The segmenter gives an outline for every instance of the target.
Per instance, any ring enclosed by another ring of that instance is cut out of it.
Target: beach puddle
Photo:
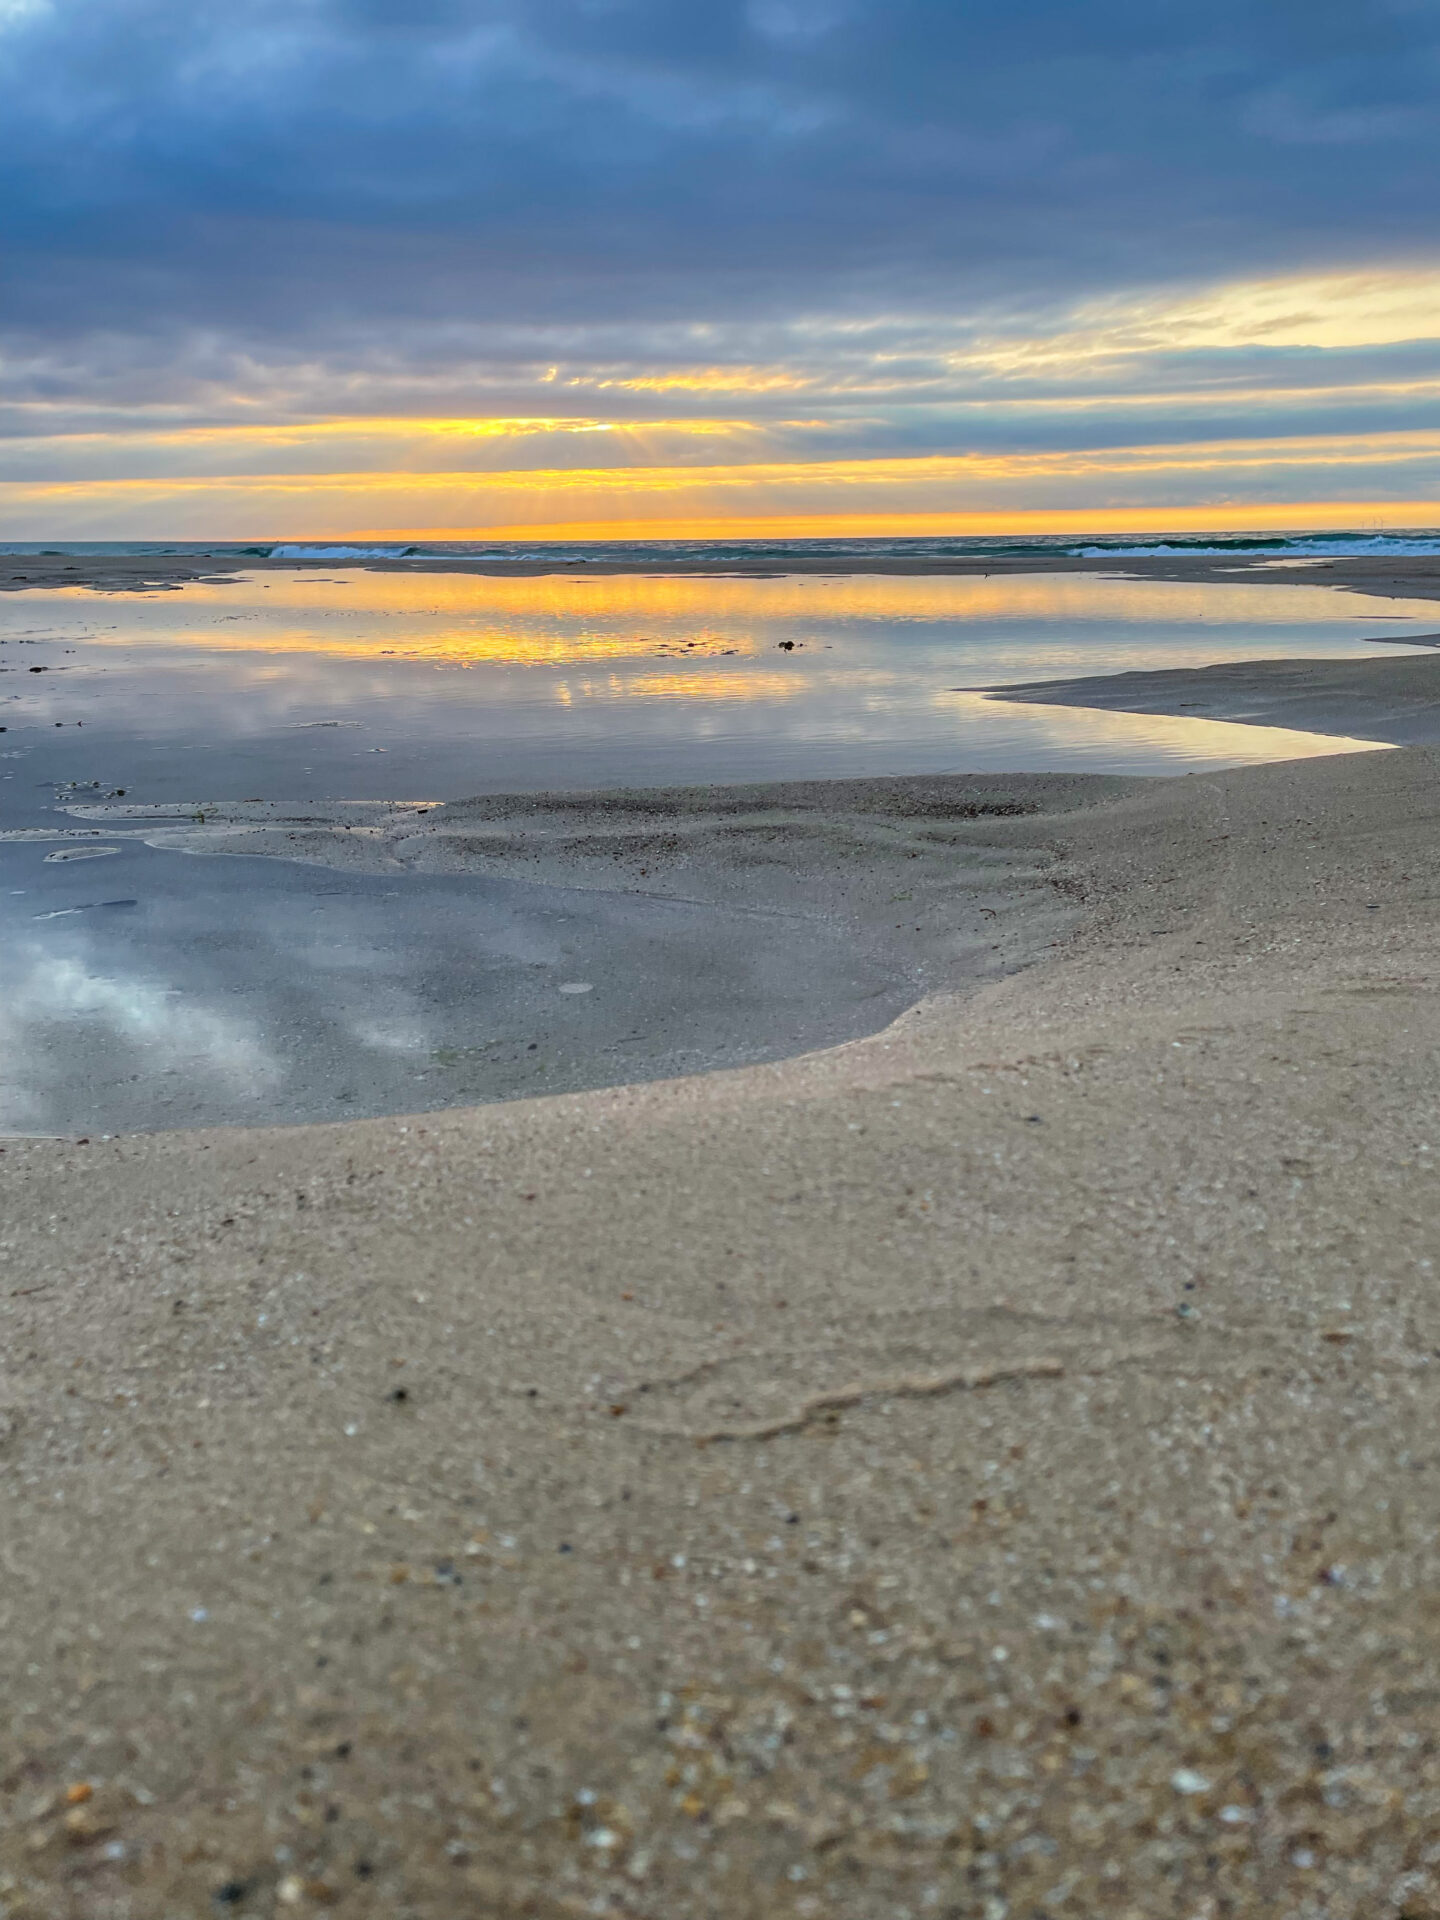
[[[1205,720],[1008,702],[978,691],[1004,682],[1246,659],[1373,655],[1374,603],[1326,587],[1129,580],[1084,574],[1020,576],[530,577],[343,571],[267,571],[138,596],[73,589],[0,595],[0,1129],[35,1132],[102,1131],[403,1111],[647,1078],[793,1054],[881,1026],[920,991],[914,957],[901,946],[856,948],[834,916],[752,912],[742,873],[714,899],[653,898],[654,868],[573,890],[501,874],[385,872],[385,825],[357,810],[342,826],[355,858],[335,873],[339,827],[307,828],[304,806],[409,805],[415,818],[466,796],[936,773],[1176,773],[1361,748],[1365,741]],[[253,858],[191,859],[134,821],[151,808],[197,834],[189,853],[238,851],[251,809],[283,798],[294,817]],[[1432,636],[1433,605],[1389,602],[1384,638],[1403,647]],[[991,949],[972,929],[950,943]]]
[[[97,897],[85,869],[50,867],[41,844],[0,843],[0,1133],[58,1134],[321,1120],[442,1107],[742,1065],[830,1044],[884,1024],[915,997],[914,977],[811,918],[478,877],[332,872],[273,858],[195,858],[134,843],[112,849],[106,877],[127,897]]]
[[[1035,713],[954,695],[1016,682],[1254,659],[1373,656],[1377,630],[1395,647],[1434,631],[1433,603],[1375,602],[1331,588],[1281,582],[1128,580],[1080,573],[1026,576],[532,577],[372,573],[352,568],[333,575],[269,570],[147,595],[35,590],[0,595],[0,727],[0,824],[23,825],[52,798],[378,798],[961,771],[1179,772],[1293,756],[1302,742],[1238,729],[1129,727],[1082,711]]]

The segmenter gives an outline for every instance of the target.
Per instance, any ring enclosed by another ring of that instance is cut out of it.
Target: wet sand
[[[0,1162],[4,1732],[0,1891],[10,1920],[247,1914],[749,1916],[1321,1916],[1332,1920],[1440,1912],[1434,1707],[1439,1310],[1435,1296],[1440,754],[1420,747],[1173,780],[1030,783],[1031,811],[972,822],[987,848],[1036,871],[1062,921],[1053,950],[960,995],[937,989],[880,1034],[781,1063],[636,1087],[349,1126],[6,1144]],[[428,859],[508,861],[529,835],[481,804],[462,848],[433,833]],[[543,852],[581,880],[614,857],[584,838]],[[706,856],[743,891],[750,861],[714,833]],[[897,842],[894,893],[917,863]]]
[[[1134,713],[1179,715],[1386,742],[1399,747],[1440,741],[1440,657],[1407,656],[1399,658],[1316,662],[1280,659],[1008,685],[991,690],[991,697],[1003,701],[1088,708]]]

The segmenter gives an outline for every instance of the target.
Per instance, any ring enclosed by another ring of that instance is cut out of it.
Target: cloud
[[[5,965],[4,994],[0,998],[0,1056],[5,1060],[5,1082],[0,1094],[0,1126],[48,1130],[54,1124],[53,1107],[64,1100],[66,1077],[75,1071],[75,1051],[85,1050],[89,1074],[101,1086],[120,1084],[142,1072],[152,1076],[178,1071],[216,1092],[253,1098],[279,1084],[282,1073],[257,1032],[248,1024],[208,1008],[187,1004],[152,980],[114,969],[96,972],[83,952],[58,952],[37,942],[13,942]]]
[[[704,432],[748,433],[756,463],[1107,444],[1232,438],[1276,412],[1280,432],[1389,431],[1397,408],[1432,406],[1439,257],[1431,186],[1440,152],[1440,7],[1431,0],[1089,0],[975,0],[465,0],[242,0],[221,9],[164,0],[0,0],[0,249],[0,476],[18,484],[170,474],[329,469],[344,444],[358,474],[436,465],[436,436],[398,421],[499,420],[459,465],[595,463],[524,422],[565,422],[607,437],[615,463],[715,463]],[[303,446],[273,437],[289,424],[309,431]]]
[[[668,0],[405,0],[250,0],[204,9],[170,0],[74,0],[6,36],[9,107],[0,136],[0,231],[12,261],[2,313],[14,326],[89,331],[100,294],[108,326],[326,338],[336,324],[551,323],[872,308],[882,285],[906,303],[1063,295],[1130,283],[1399,254],[1432,245],[1440,15],[1372,0],[1220,0],[1203,10],[1169,0],[1031,0],[1026,7],[947,0],[719,0],[689,8]]]

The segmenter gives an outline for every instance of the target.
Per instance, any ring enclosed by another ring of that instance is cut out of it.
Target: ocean
[[[772,564],[782,569],[787,561],[879,559],[913,560],[1070,558],[1263,557],[1300,559],[1440,555],[1440,529],[1423,529],[1225,533],[1220,535],[1168,533],[1102,536],[1051,535],[830,538],[735,540],[540,541],[432,540],[301,540],[278,538],[211,541],[98,541],[0,542],[0,554],[40,556],[102,556],[189,555],[320,560],[465,557],[510,562],[548,561],[564,566],[624,562],[646,567],[671,563]]]

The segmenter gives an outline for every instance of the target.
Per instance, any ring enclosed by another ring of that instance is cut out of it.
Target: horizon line
[[[1083,537],[1183,535],[1188,538],[1329,533],[1392,534],[1440,531],[1440,500],[1393,502],[1293,503],[1239,512],[1201,508],[1152,509],[1034,510],[1010,513],[802,516],[698,516],[665,520],[598,520],[416,528],[334,528],[266,534],[62,531],[0,539],[0,545],[167,543],[192,546],[220,543],[228,545],[342,544],[366,541],[625,543],[717,540],[1014,537],[1026,534]]]

